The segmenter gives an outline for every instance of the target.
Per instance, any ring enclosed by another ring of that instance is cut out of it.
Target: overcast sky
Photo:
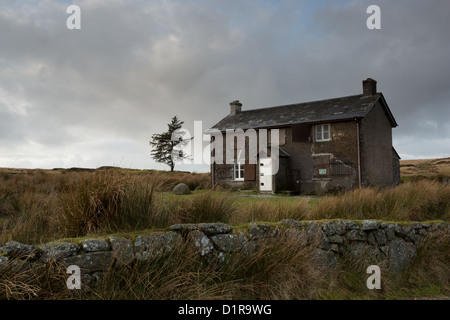
[[[378,81],[378,90],[383,93],[399,126],[393,130],[393,145],[403,159],[450,157],[450,0],[325,1],[213,0],[153,0],[149,1],[101,0],[68,1],[44,0],[0,0],[0,167],[40,168],[117,166],[145,169],[169,169],[151,159],[149,142],[151,135],[166,130],[167,124],[174,115],[185,121],[185,127],[191,131],[195,120],[203,121],[204,131],[229,113],[229,102],[237,99],[242,102],[244,110],[359,94],[362,90],[362,80],[371,77]],[[69,30],[66,26],[67,8],[72,3],[81,8],[81,30]],[[369,30],[365,24],[369,16],[366,11],[371,4],[381,7],[381,30]],[[177,168],[204,172],[205,167],[190,165]]]

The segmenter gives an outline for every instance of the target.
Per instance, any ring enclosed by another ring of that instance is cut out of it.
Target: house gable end
[[[374,102],[367,111],[366,116],[370,113],[373,108],[379,103],[382,106],[385,113],[391,124],[392,128],[394,128],[398,126],[398,125],[382,93],[379,93],[379,96],[377,100],[375,101]]]

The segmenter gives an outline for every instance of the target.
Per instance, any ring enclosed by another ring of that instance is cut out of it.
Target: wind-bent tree
[[[153,159],[158,162],[168,165],[172,171],[174,171],[175,163],[184,159],[188,157],[180,150],[180,146],[186,145],[190,139],[186,140],[182,138],[184,132],[176,132],[177,139],[172,140],[172,136],[177,130],[181,129],[184,122],[179,120],[175,115],[171,121],[168,125],[168,131],[160,134],[153,134],[150,143],[152,150],[151,154]]]

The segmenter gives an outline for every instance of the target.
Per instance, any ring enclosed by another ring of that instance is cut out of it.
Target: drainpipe
[[[212,165],[211,179],[212,189],[215,190],[215,176],[216,166],[215,161]]]
[[[362,186],[361,167],[361,163],[360,146],[360,124],[357,118],[355,118],[356,123],[357,127],[357,148],[358,166],[358,175],[359,187],[361,190]]]
[[[212,159],[213,160],[212,152],[210,155],[211,162],[211,186],[212,190],[215,190],[215,177],[216,167],[215,158],[213,163]],[[214,149],[213,149],[215,153],[215,144],[214,145],[215,140],[214,137],[211,137],[211,145]]]

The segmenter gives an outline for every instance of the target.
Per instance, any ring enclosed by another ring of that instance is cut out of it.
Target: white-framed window
[[[242,163],[236,162],[238,163],[234,163],[233,174],[234,181],[244,181],[244,163]]]
[[[328,124],[318,124],[320,125],[315,125],[315,141],[318,142],[329,141],[331,140],[330,135],[330,125]]]

